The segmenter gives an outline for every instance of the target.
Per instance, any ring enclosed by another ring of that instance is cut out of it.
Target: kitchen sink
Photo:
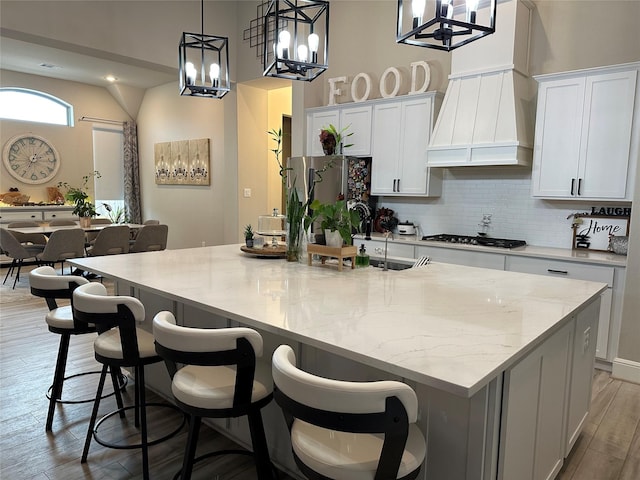
[[[388,270],[397,270],[395,271],[407,269],[412,267],[412,264],[392,261],[388,261],[387,266]],[[370,265],[377,268],[384,269],[384,260],[380,259],[370,259]]]

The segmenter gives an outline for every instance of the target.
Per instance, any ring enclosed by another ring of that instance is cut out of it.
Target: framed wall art
[[[584,249],[600,251],[608,251],[610,234],[617,237],[628,236],[630,217],[611,216],[585,215],[579,217],[580,222],[574,223],[573,232],[573,249]]]
[[[154,147],[155,177],[156,184],[177,185],[210,185],[210,142],[208,138],[184,140],[156,143]]]

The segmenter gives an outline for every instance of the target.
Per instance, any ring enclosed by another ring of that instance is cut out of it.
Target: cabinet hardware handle
[[[570,193],[572,197],[574,194],[575,178],[572,178],[571,183],[571,191]]]
[[[577,193],[580,197],[581,193],[581,189],[582,179],[580,179],[582,178],[578,179],[578,188]]]
[[[547,269],[548,272],[551,273],[566,275],[568,275],[568,271],[557,270],[553,269]]]
[[[396,190],[397,186],[396,188],[397,183],[397,179],[394,179],[393,184],[393,192],[394,192],[398,191]]]
[[[400,190],[400,179],[397,179],[397,191],[399,194]]]

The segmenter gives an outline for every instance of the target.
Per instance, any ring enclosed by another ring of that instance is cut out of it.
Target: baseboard
[[[613,362],[612,371],[612,376],[615,378],[631,382],[640,384],[640,362],[633,361],[619,358],[615,358]]]

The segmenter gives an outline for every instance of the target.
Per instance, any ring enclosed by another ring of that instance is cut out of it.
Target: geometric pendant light
[[[264,16],[263,27],[264,48],[263,53],[263,75],[302,81],[311,81],[328,68],[329,2],[316,0],[271,0]]]
[[[195,96],[213,98],[223,98],[230,90],[228,44],[228,37],[223,37],[204,34],[204,0],[201,0],[201,34],[183,32],[179,46],[179,87],[181,95]]]
[[[496,5],[498,0],[398,0],[397,21],[397,42],[412,45],[449,51],[491,34],[495,32]]]

